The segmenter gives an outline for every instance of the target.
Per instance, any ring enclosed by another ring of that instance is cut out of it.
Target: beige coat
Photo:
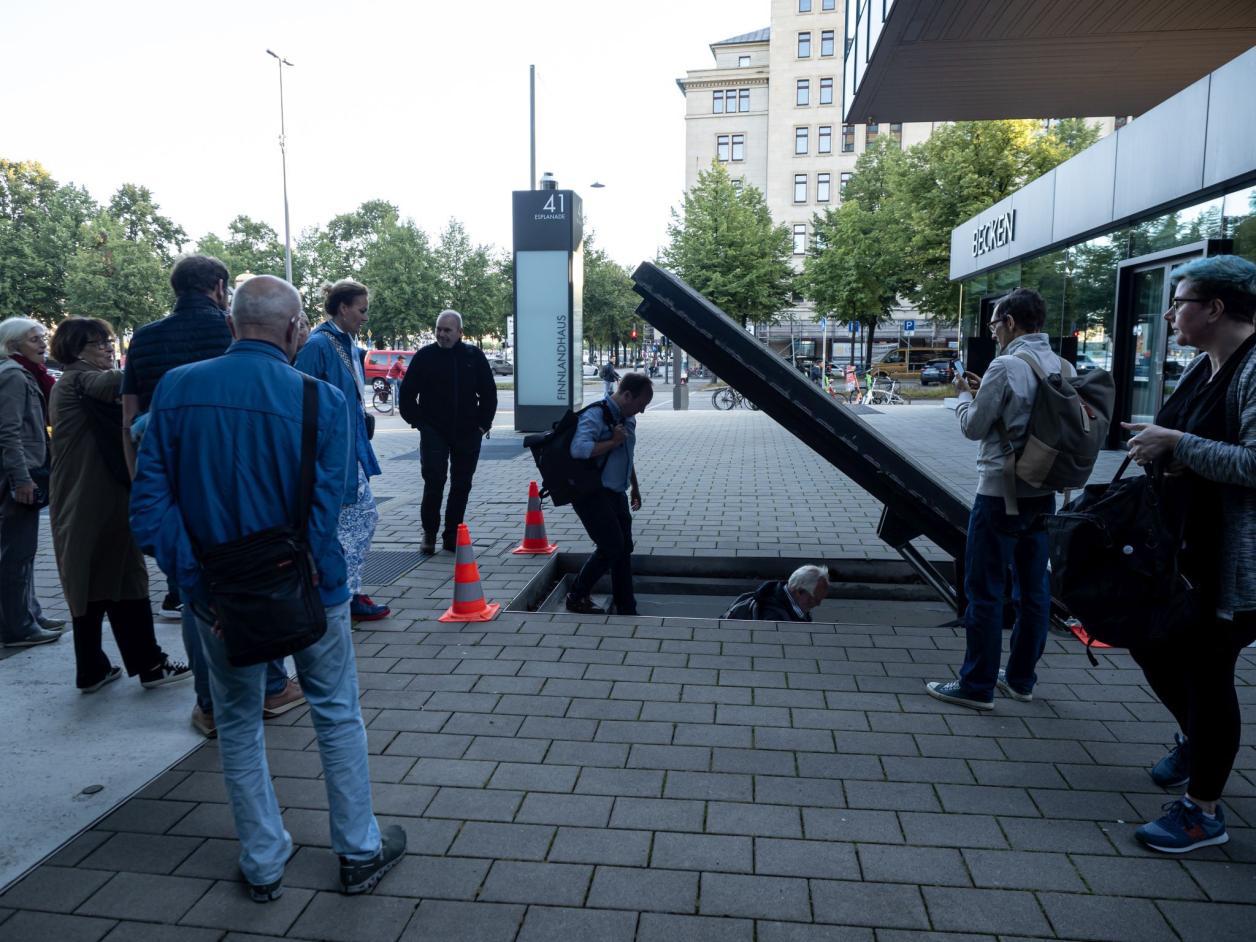
[[[88,602],[148,598],[147,566],[129,527],[129,489],[116,480],[103,462],[98,439],[91,426],[99,420],[81,404],[84,395],[109,403],[120,400],[121,370],[100,371],[79,360],[69,365],[51,392],[49,409],[52,428],[52,468],[49,511],[55,553],[65,598],[74,617],[85,615]],[[121,423],[112,431],[121,447]]]

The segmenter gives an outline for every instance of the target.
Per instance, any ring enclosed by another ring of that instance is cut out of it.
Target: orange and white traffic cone
[[[531,481],[529,489],[528,503],[525,521],[525,533],[521,544],[511,552],[517,555],[525,554],[550,555],[558,550],[558,545],[549,543],[546,533],[543,513],[537,481]]]
[[[442,622],[479,622],[490,621],[498,615],[501,607],[498,603],[487,604],[481,585],[479,573],[468,528],[465,524],[460,524],[457,533],[454,582],[454,603],[438,620]]]

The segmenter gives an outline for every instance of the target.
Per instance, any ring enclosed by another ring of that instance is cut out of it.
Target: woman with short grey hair
[[[26,318],[10,318],[0,322],[0,504],[0,641],[5,648],[34,646],[59,640],[61,634],[41,628],[32,610],[34,560],[37,548],[40,509],[47,504],[48,456],[46,397],[29,364],[42,368],[46,358],[46,330],[39,322]]]

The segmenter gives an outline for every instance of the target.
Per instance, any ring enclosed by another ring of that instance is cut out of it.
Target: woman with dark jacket
[[[1234,683],[1237,658],[1256,638],[1256,327],[1256,265],[1238,256],[1217,256],[1194,261],[1172,272],[1172,301],[1164,316],[1180,345],[1200,350],[1151,424],[1124,424],[1135,433],[1128,445],[1133,460],[1163,472],[1161,492],[1170,523],[1182,527],[1181,570],[1199,595],[1198,617],[1191,629],[1172,642],[1137,646],[1130,650],[1154,692],[1173,715],[1180,728],[1174,749],[1151,769],[1152,778],[1164,788],[1187,786],[1184,796],[1165,805],[1166,815],[1137,829],[1136,838],[1152,850],[1177,854],[1229,841],[1219,801],[1240,746],[1241,716]]]
[[[191,678],[189,667],[169,659],[159,647],[154,632],[146,562],[129,530],[130,478],[118,430],[123,426],[120,399],[122,371],[114,368],[114,340],[108,324],[100,320],[72,316],[58,325],[52,343],[53,357],[64,365],[64,372],[50,396],[50,414],[53,430],[50,517],[54,547],[63,590],[72,615],[77,687],[84,693],[94,693],[119,677],[122,669],[112,665],[102,648],[102,621],[106,615],[129,676],[139,676],[143,688],[153,688]]]
[[[51,385],[52,378],[43,367],[46,357],[46,330],[40,323],[26,318],[10,318],[0,322],[0,471],[4,475],[0,483],[0,642],[5,647],[26,647],[58,641],[61,633],[40,627],[33,609],[33,577],[39,527],[39,511],[47,500],[40,484],[46,484],[47,438],[44,394],[35,375],[41,369]]]

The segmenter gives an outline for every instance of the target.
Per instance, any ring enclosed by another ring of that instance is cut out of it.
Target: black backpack
[[[601,488],[601,475],[607,459],[576,459],[570,456],[570,448],[581,415],[589,409],[601,408],[607,425],[612,422],[612,416],[603,399],[577,412],[568,410],[549,432],[530,435],[523,440],[523,445],[531,450],[541,478],[541,498],[549,497],[554,506],[562,506],[583,495]]]
[[[1156,479],[1148,473],[1122,480],[1121,476],[1130,461],[1128,457],[1111,483],[1091,485],[1056,514],[1043,518],[1049,542],[1051,592],[1080,622],[1091,640],[1118,647],[1169,640],[1194,624],[1199,592],[1179,571],[1178,552],[1183,537],[1165,519]],[[1087,653],[1093,663],[1098,664],[1087,642]]]

